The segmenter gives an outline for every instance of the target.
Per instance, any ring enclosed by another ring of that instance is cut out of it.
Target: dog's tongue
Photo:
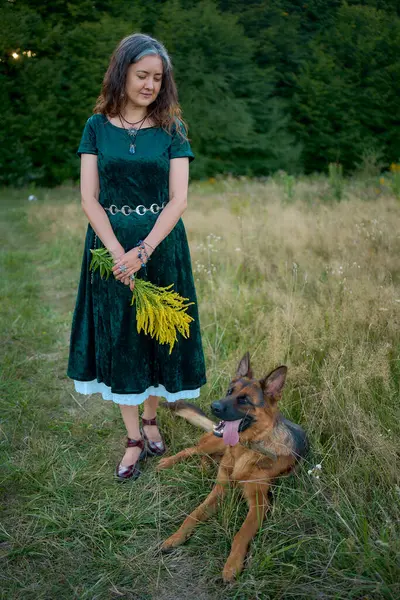
[[[231,421],[225,421],[223,433],[223,440],[226,445],[235,446],[239,441],[239,434],[238,430],[241,419],[237,420]]]

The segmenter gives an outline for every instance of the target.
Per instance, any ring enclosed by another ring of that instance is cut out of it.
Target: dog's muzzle
[[[240,424],[238,430],[240,433],[245,431],[252,424],[255,419],[249,415],[245,415],[242,419]],[[223,436],[224,429],[226,422],[225,420],[220,420],[219,423],[213,426],[213,434],[218,437],[222,438]]]

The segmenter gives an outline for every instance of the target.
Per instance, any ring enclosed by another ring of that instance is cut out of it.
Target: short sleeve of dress
[[[191,148],[189,141],[181,136],[177,131],[178,127],[174,126],[172,133],[172,139],[169,151],[169,155],[170,159],[174,158],[187,157],[189,158],[189,163],[193,161],[195,157]],[[179,123],[179,127],[183,134],[185,134],[185,131],[181,123]]]
[[[80,156],[84,153],[97,155],[98,153],[96,137],[96,132],[94,127],[92,118],[90,117],[87,121],[85,125],[81,140],[77,151],[77,155]]]

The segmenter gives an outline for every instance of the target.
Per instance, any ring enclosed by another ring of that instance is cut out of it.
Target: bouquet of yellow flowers
[[[136,299],[136,309],[137,329],[138,333],[142,331],[154,338],[161,344],[169,344],[169,353],[171,354],[174,345],[177,340],[177,331],[185,338],[189,338],[189,323],[194,320],[187,312],[188,307],[195,302],[186,302],[189,298],[184,298],[171,289],[174,284],[164,287],[157,286],[148,281],[136,278],[131,304],[132,306]],[[91,249],[92,257],[90,268],[93,272],[99,269],[101,278],[106,277],[108,280],[114,265],[112,257],[107,248]]]

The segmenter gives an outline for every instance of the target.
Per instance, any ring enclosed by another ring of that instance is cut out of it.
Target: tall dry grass
[[[78,398],[65,374],[71,313],[74,303],[86,224],[75,189],[37,190],[38,202],[28,203],[19,191],[2,191],[5,213],[3,266],[7,274],[3,295],[4,369],[1,407],[4,418],[4,450],[5,454],[3,540],[6,598],[151,599],[239,599],[306,598],[365,599],[396,598],[400,595],[398,562],[399,476],[399,390],[400,228],[399,203],[384,184],[359,180],[345,181],[339,203],[327,177],[301,178],[287,184],[281,174],[264,182],[227,179],[193,184],[184,220],[189,237],[209,377],[199,402],[207,410],[211,401],[223,394],[240,357],[249,350],[255,371],[260,377],[281,363],[289,365],[288,382],[280,409],[307,429],[312,451],[296,476],[276,483],[272,510],[251,546],[247,567],[239,582],[224,588],[219,577],[232,539],[247,511],[237,492],[230,493],[217,515],[197,530],[191,541],[168,557],[157,555],[158,545],[211,489],[215,471],[202,469],[195,459],[157,476],[150,460],[142,477],[133,486],[117,487],[112,480],[113,463],[120,457],[124,431],[116,408],[96,397]],[[160,417],[171,453],[191,444],[199,432],[161,412]]]

